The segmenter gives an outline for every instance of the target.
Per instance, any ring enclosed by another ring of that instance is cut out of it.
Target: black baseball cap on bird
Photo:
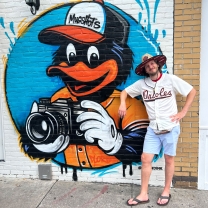
[[[136,74],[139,75],[143,76],[146,75],[145,68],[145,66],[148,62],[153,60],[154,61],[160,66],[158,67],[162,67],[166,62],[166,56],[162,55],[159,55],[153,56],[149,54],[146,54],[142,56],[142,63],[137,66],[135,70]]]

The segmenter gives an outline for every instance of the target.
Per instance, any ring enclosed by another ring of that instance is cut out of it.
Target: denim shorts
[[[155,154],[159,154],[160,151],[163,146],[164,154],[171,156],[175,156],[176,155],[176,151],[178,139],[180,132],[180,125],[176,126],[169,132],[164,134],[156,135],[152,128],[148,127],[147,129],[147,133],[146,133],[144,142],[143,151],[145,153]]]

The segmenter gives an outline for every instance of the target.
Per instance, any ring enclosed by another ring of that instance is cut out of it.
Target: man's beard
[[[158,75],[159,71],[159,69],[157,69],[157,71],[153,73],[149,73],[149,76],[152,77],[156,75]]]

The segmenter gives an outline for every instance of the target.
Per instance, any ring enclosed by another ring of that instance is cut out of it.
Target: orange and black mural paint
[[[64,4],[45,13],[31,23],[18,39],[8,59],[5,76],[7,102],[13,121],[20,134],[20,145],[25,154],[33,160],[51,160],[61,167],[61,173],[69,168],[73,168],[73,179],[77,180],[76,170],[110,168],[117,164],[123,164],[123,177],[127,165],[130,165],[130,175],[133,174],[132,163],[140,163],[145,133],[148,125],[148,118],[142,100],[138,98],[127,98],[127,114],[122,120],[118,115],[118,109],[120,102],[120,91],[140,77],[136,75],[131,79],[135,67],[139,61],[135,59],[148,51],[154,54],[161,54],[159,44],[153,39],[146,40],[151,34],[142,27],[129,15],[110,4],[99,1],[92,1],[73,4]]]

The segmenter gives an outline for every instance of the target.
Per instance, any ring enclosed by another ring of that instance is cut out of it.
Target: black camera
[[[39,103],[34,102],[31,109],[31,112],[26,121],[26,132],[28,136],[34,143],[39,144],[46,144],[51,143],[60,135],[71,135],[75,134],[77,136],[82,135],[78,132],[79,126],[75,121],[77,116],[83,112],[83,108],[82,110],[79,102],[74,102],[68,99],[60,99],[52,103],[51,104],[50,98],[40,98]],[[72,119],[75,122],[72,125]]]

